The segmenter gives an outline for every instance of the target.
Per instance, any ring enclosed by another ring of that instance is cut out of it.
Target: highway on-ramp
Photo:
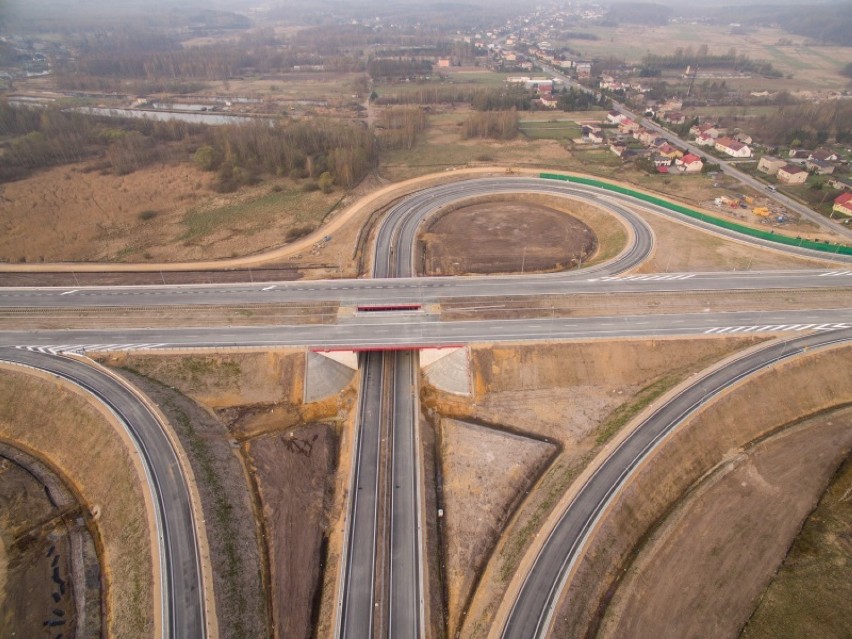
[[[78,360],[15,349],[0,348],[0,360],[41,370],[66,379],[83,388],[108,407],[124,425],[135,442],[148,478],[155,509],[162,585],[160,602],[164,637],[176,639],[207,636],[199,551],[197,543],[195,523],[188,489],[176,453],[158,420],[127,387],[110,376]],[[113,588],[121,588],[120,575],[114,575]]]

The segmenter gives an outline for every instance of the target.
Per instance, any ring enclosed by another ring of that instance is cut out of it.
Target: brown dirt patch
[[[105,625],[110,636],[148,636],[152,633],[155,610],[152,594],[153,566],[147,515],[142,489],[144,478],[134,464],[131,453],[114,427],[103,414],[82,396],[53,381],[4,368],[0,372],[0,437],[25,451],[38,451],[38,456],[70,482],[87,517],[96,531],[103,573],[107,615]],[[95,523],[90,518],[93,507],[101,513]]]
[[[668,635],[681,637],[736,636],[754,608],[757,599],[783,559],[804,518],[812,510],[837,467],[852,446],[852,408],[815,418],[762,442],[727,461],[715,473],[701,483],[649,539],[617,591],[599,637],[656,637]]]
[[[447,594],[448,636],[454,636],[460,622],[459,615],[464,608],[478,574],[515,507],[557,450],[554,444],[478,424],[443,418],[440,423],[441,470],[443,497],[444,580]]]
[[[585,260],[596,250],[596,239],[592,229],[578,219],[544,206],[518,202],[490,202],[464,206],[431,220],[420,238],[422,249],[422,271],[427,275],[448,275],[527,272],[548,272],[562,270]]]
[[[258,487],[263,506],[263,514],[269,547],[273,598],[272,603],[275,632],[277,637],[310,639],[318,620],[323,570],[325,565],[329,530],[329,510],[332,504],[337,477],[338,438],[334,428],[326,424],[311,424],[291,429],[286,432],[254,439],[247,446],[247,453]]]
[[[4,211],[0,237],[0,260],[10,262],[102,261],[107,262],[158,262],[224,258],[248,254],[286,243],[288,231],[304,227],[315,228],[341,197],[342,193],[302,192],[300,182],[277,178],[232,194],[218,194],[210,190],[212,176],[188,164],[162,164],[122,176],[101,173],[88,164],[77,164],[42,171],[26,179],[0,185],[0,196]]]

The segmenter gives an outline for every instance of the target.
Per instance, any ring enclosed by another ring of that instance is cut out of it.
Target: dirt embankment
[[[852,401],[852,367],[847,366],[852,349],[842,346],[825,351],[818,351],[785,363],[752,377],[711,403],[671,435],[638,470],[625,488],[616,497],[577,564],[557,610],[554,629],[557,636],[584,636],[598,624],[599,616],[624,570],[626,561],[645,535],[706,472],[743,451],[744,447],[799,419]],[[716,525],[726,527],[737,525],[738,516],[733,513],[733,520],[717,520]],[[694,573],[694,567],[679,565],[676,570]],[[762,567],[770,576],[777,566]]]
[[[88,527],[93,531],[101,563],[104,588],[105,623],[109,637],[143,637],[153,635],[156,612],[153,597],[153,573],[151,535],[146,512],[145,479],[127,443],[109,417],[73,387],[46,377],[28,374],[11,367],[1,367],[0,372],[0,438],[37,457],[61,474],[76,496]]]
[[[753,338],[718,340],[671,340],[574,343],[570,344],[482,346],[471,351],[474,397],[466,398],[441,392],[424,384],[422,404],[439,417],[489,424],[551,442],[562,450],[539,478],[534,467],[526,466],[527,476],[537,478],[533,487],[517,485],[510,520],[502,519],[488,539],[457,535],[444,535],[445,557],[463,557],[471,543],[482,544],[477,550],[489,560],[475,578],[475,590],[469,602],[452,597],[444,606],[462,614],[461,637],[484,637],[492,626],[493,617],[501,597],[525,549],[552,508],[593,453],[626,422],[627,418],[685,377],[732,352],[758,341]],[[465,504],[470,512],[487,510],[489,499],[479,498],[465,487],[479,476],[493,478],[493,472],[483,455],[499,442],[498,436],[478,447],[479,454],[463,468],[458,467],[454,484],[445,486],[439,500]],[[442,445],[436,453],[438,459],[455,453]],[[452,593],[464,594],[460,587]]]
[[[161,355],[130,354],[109,358],[109,364],[128,367],[154,380],[167,401],[159,404],[176,426],[196,471],[208,525],[219,602],[220,627],[225,636],[252,638],[266,636],[310,639],[331,632],[343,505],[342,479],[348,478],[347,450],[355,395],[351,386],[338,396],[308,404],[302,403],[306,354],[298,349],[218,355],[179,354]]]

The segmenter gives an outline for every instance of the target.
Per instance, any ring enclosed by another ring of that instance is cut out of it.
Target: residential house
[[[812,152],[808,150],[794,149],[789,151],[788,157],[790,162],[799,164],[803,164],[809,159]]]
[[[627,155],[627,149],[626,145],[616,142],[612,142],[609,147],[612,152],[620,158],[624,159]]]
[[[789,164],[788,164],[778,170],[777,177],[780,182],[793,185],[798,184],[804,184],[808,176],[808,172],[802,168]]]
[[[697,156],[692,154],[688,154],[675,160],[675,165],[677,168],[685,173],[698,173],[702,171],[703,167],[703,161]]]
[[[706,135],[715,140],[717,138],[724,134],[725,130],[713,124],[700,124],[691,126],[689,134],[697,138],[702,135]]]
[[[686,115],[679,111],[670,111],[663,114],[662,119],[666,122],[679,125],[686,123]]]
[[[845,176],[834,176],[828,180],[828,184],[833,188],[840,190],[847,191],[852,191],[852,178]]]
[[[449,68],[451,65],[451,60],[448,58],[439,58],[437,62],[437,67],[440,68]]]
[[[619,131],[626,134],[633,134],[641,128],[639,124],[629,118],[625,118],[619,123],[618,127]]]
[[[589,78],[591,75],[591,71],[592,63],[587,61],[576,61],[574,64],[574,69],[576,70],[578,78]]]
[[[671,160],[683,157],[683,152],[676,148],[668,144],[665,144],[657,149],[658,154]]]
[[[766,155],[761,157],[757,167],[758,170],[768,175],[774,175],[788,163],[782,159]]]
[[[745,144],[736,141],[730,138],[725,137],[716,139],[714,146],[715,149],[720,152],[736,158],[750,158],[752,155],[751,149]]]
[[[840,195],[834,200],[834,204],[832,208],[833,211],[847,216],[852,216],[852,193],[847,192]]]
[[[746,133],[742,132],[737,132],[731,137],[736,141],[748,145],[752,144],[753,140],[751,136]]]
[[[613,110],[607,114],[607,121],[611,124],[620,124],[624,120],[628,119],[626,116],[617,111]]]
[[[805,166],[808,170],[818,175],[825,175],[834,173],[835,166],[830,162],[817,159],[812,157],[806,161]]]
[[[809,159],[813,159],[822,161],[827,162],[835,162],[839,159],[837,154],[829,149],[815,149],[810,155]]]
[[[602,131],[599,127],[583,126],[582,130],[583,132],[583,139],[589,143],[594,144],[602,144],[606,141]]]
[[[706,133],[701,133],[695,140],[695,144],[699,146],[708,146],[715,147],[716,140],[717,139]]]
[[[544,107],[550,109],[555,109],[558,103],[558,99],[554,97],[550,93],[546,94],[542,94],[539,99],[539,103]]]
[[[646,146],[650,146],[657,137],[656,133],[648,129],[641,128],[636,132],[635,131],[634,136],[638,141]]]

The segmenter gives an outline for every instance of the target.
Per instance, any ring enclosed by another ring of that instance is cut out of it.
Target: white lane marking
[[[704,331],[703,334],[725,334],[747,332],[766,332],[789,331],[801,332],[810,330],[819,331],[831,331],[852,328],[852,324],[848,323],[825,323],[823,324],[762,325],[746,326],[713,327]]]
[[[826,273],[820,274],[819,277],[828,277],[841,276],[852,275],[852,270],[847,270],[845,271],[834,271]]]
[[[60,294],[60,296],[70,295],[79,291],[79,289],[73,289],[75,290],[66,291]]]
[[[276,288],[276,285],[272,285],[261,289],[263,291],[268,291],[272,290]]]

